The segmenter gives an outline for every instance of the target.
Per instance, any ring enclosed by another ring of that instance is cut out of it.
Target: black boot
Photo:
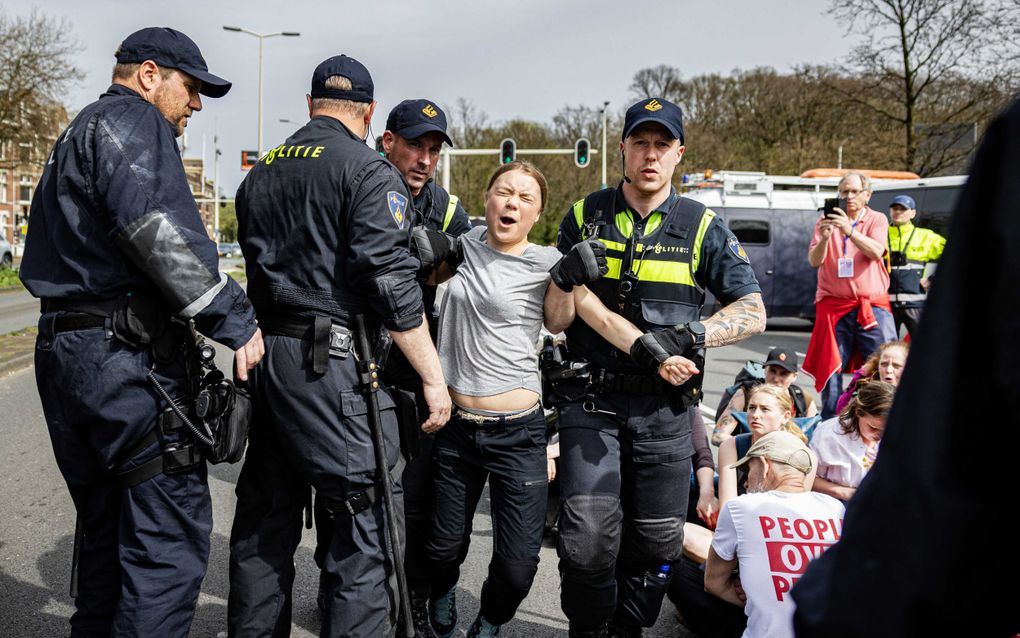
[[[641,638],[643,631],[641,627],[633,626],[622,623],[611,621],[608,627],[608,638]]]
[[[416,638],[436,638],[429,623],[428,606],[428,596],[417,597],[412,594],[411,599],[411,605],[412,621]]]
[[[580,629],[570,628],[568,631],[568,638],[608,638],[607,625],[602,625],[601,627],[594,629]]]

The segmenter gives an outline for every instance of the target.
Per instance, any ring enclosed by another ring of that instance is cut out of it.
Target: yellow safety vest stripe
[[[455,213],[457,204],[459,200],[457,196],[450,194],[449,202],[445,214],[444,221],[442,227],[442,231],[445,232],[450,224]]]
[[[706,208],[701,219],[693,246],[693,256],[690,268],[690,273],[697,272],[700,263],[701,251],[704,237],[711,222],[716,217],[716,213],[710,209]],[[693,279],[690,284],[693,285]]]

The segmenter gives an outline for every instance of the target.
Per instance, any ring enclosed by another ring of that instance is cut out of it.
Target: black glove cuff
[[[630,349],[630,353],[635,362],[641,366],[655,372],[661,363],[668,359],[670,355],[663,347],[656,338],[655,333],[646,333],[634,341]]]

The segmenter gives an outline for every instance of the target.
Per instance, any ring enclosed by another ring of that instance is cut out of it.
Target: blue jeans
[[[882,308],[872,307],[878,325],[866,330],[858,324],[856,309],[841,318],[836,326],[835,334],[841,358],[845,364],[851,357],[855,349],[860,352],[862,359],[866,359],[883,344],[898,338],[892,313]],[[823,419],[831,418],[836,415],[836,406],[843,389],[842,373],[837,372],[828,381],[821,394]]]

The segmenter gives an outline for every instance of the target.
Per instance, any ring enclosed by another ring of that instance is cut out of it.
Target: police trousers
[[[454,415],[437,436],[433,458],[434,500],[431,535],[425,547],[432,567],[431,598],[436,601],[456,585],[466,554],[472,519],[488,478],[493,544],[493,554],[481,595],[480,614],[493,624],[503,624],[510,620],[530,590],[538,565],[544,526],[548,482],[546,452],[546,424],[543,411],[539,409],[532,414],[510,421],[502,417],[496,422],[476,423],[465,420],[455,406]]]
[[[249,383],[255,407],[247,455],[235,489],[238,498],[230,541],[230,591],[228,603],[229,636],[289,636],[291,628],[292,590],[295,573],[293,558],[302,536],[302,512],[308,501],[311,487],[330,504],[334,529],[321,563],[328,589],[320,636],[385,636],[393,622],[394,589],[388,581],[394,570],[385,550],[387,530],[382,496],[369,504],[358,496],[377,483],[377,472],[366,399],[359,389],[354,357],[330,358],[325,374],[314,374],[308,359],[311,342],[287,336],[265,336],[266,356],[251,372]],[[398,435],[393,401],[387,391],[377,391],[386,446],[388,477],[399,458]],[[398,529],[402,530],[400,481],[393,484]],[[345,503],[369,505],[364,509],[351,514]]]
[[[424,600],[428,596],[430,584],[429,568],[426,560],[425,545],[431,523],[432,495],[431,459],[436,435],[420,432],[420,425],[427,419],[429,412],[423,397],[420,379],[415,375],[415,381],[402,384],[415,394],[418,401],[418,411],[413,424],[400,424],[401,429],[405,431],[410,427],[418,428],[418,450],[415,456],[406,460],[401,479],[403,491],[405,538],[404,565],[411,599]],[[317,566],[321,569],[333,535],[333,516],[322,499],[317,494],[314,503],[314,518],[316,533],[316,548],[314,557]],[[398,420],[405,415],[398,414]]]
[[[561,579],[561,607],[573,630],[595,630],[610,620],[628,627],[648,627],[655,623],[675,566],[682,555],[683,529],[687,509],[692,456],[691,415],[662,395],[640,396],[602,394],[586,410],[581,402],[560,405],[560,504],[558,550]]]
[[[56,460],[85,531],[79,559],[79,591],[71,621],[71,636],[188,636],[207,563],[213,516],[204,460],[189,470],[173,474],[162,473],[130,487],[122,487],[115,472],[136,467],[160,455],[163,447],[188,444],[181,432],[159,433],[159,441],[139,451],[136,446],[153,430],[164,405],[145,376],[153,364],[150,352],[118,342],[104,327],[54,332],[54,318],[64,313],[44,313],[40,319],[35,355],[35,376]],[[174,398],[183,393],[185,374],[182,355],[171,363],[153,369],[158,380]]]

